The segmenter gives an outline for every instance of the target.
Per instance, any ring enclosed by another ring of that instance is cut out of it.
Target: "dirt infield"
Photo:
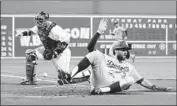
[[[1,61],[1,104],[4,105],[93,105],[97,104],[102,105],[156,105],[176,105],[176,60],[174,59],[166,59],[150,61],[149,59],[137,59],[135,63],[133,63],[137,69],[142,71],[139,71],[141,75],[150,79],[155,84],[162,86],[169,86],[173,87],[173,92],[152,92],[145,89],[138,85],[133,85],[129,91],[114,94],[94,96],[89,94],[89,83],[87,82],[77,84],[73,84],[61,86],[57,85],[56,80],[56,72],[54,68],[50,62],[46,62],[40,61],[37,69],[38,81],[38,85],[32,86],[26,85],[28,86],[23,86],[19,84],[25,76],[24,70],[25,68],[24,59],[18,59],[14,60],[6,59]],[[77,64],[78,60],[72,59],[71,64],[71,68]],[[42,77],[42,72],[47,72],[50,77]]]

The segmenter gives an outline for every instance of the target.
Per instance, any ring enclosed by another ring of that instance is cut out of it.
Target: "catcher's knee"
[[[26,61],[29,62],[36,63],[37,57],[35,50],[29,49],[28,50],[27,49],[25,53],[26,55]]]

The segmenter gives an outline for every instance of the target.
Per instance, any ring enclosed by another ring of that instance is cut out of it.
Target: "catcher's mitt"
[[[56,49],[53,51],[55,51],[59,54],[63,52],[66,48],[66,47],[69,45],[65,42],[58,41],[58,43]]]
[[[43,55],[44,59],[47,60],[51,60],[53,58],[57,57],[57,54],[54,54],[56,53],[50,50],[44,50]]]

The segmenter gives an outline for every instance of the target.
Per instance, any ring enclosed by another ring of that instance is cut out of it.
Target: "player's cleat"
[[[57,81],[59,85],[69,84],[71,79],[71,78],[70,74],[66,73],[62,70],[58,70],[58,80]]]
[[[100,88],[95,88],[89,93],[92,95],[100,95],[104,94],[101,90]]]
[[[57,81],[59,85],[64,85],[64,81],[62,79],[58,79]]]
[[[165,90],[165,92],[169,92],[172,91],[172,87],[167,87]]]
[[[70,81],[68,81],[65,79],[58,79],[57,81],[59,85],[70,84]]]
[[[37,85],[37,81],[31,81],[27,80],[20,83],[22,85]]]
[[[158,87],[155,85],[152,86],[153,91],[158,92],[168,92],[172,91],[172,87]]]

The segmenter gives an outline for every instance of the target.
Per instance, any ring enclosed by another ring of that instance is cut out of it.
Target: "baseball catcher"
[[[38,13],[34,20],[35,22],[35,26],[26,31],[19,33],[17,33],[17,36],[21,37],[22,36],[30,36],[34,34],[38,34],[39,37],[43,45],[43,46],[37,48],[32,50],[33,49],[30,49],[26,50],[25,55],[26,53],[26,80],[20,83],[23,85],[36,85],[37,83],[36,76],[36,72],[37,60],[43,59],[48,61],[51,60],[58,72],[58,76],[59,80],[62,79],[66,79],[69,68],[70,59],[71,55],[71,52],[68,46],[70,41],[70,36],[68,36],[60,26],[53,22],[49,21],[49,14],[43,11],[39,12],[41,13]]]

